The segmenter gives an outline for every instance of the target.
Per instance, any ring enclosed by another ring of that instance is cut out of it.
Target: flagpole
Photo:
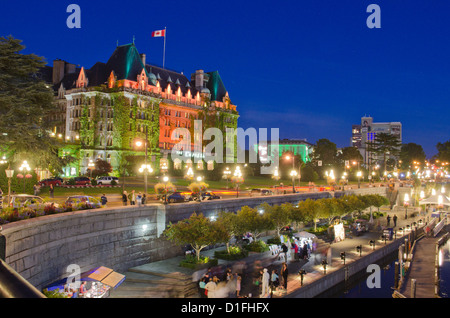
[[[164,37],[164,42],[163,57],[163,70],[165,67],[165,55],[166,39],[166,28],[165,26]]]

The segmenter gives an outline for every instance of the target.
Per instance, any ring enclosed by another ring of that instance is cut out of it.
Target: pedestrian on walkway
[[[390,222],[391,218],[388,214],[387,219],[387,227],[391,226],[390,225]]]
[[[146,196],[145,192],[142,196],[142,204],[145,205],[146,203]]]
[[[127,206],[128,197],[127,195],[127,191],[123,191],[122,198],[123,206]]]
[[[131,190],[133,191],[128,195],[129,202],[130,200],[130,205],[135,205],[136,201],[136,199],[135,190]]]
[[[281,270],[281,272],[280,272],[283,279],[283,287],[287,292],[287,286],[288,274],[288,270],[287,263],[283,262]]]
[[[107,198],[105,194],[104,193],[101,197],[101,203],[103,207],[106,207],[107,201],[108,201]]]
[[[50,184],[49,193],[50,198],[54,198],[54,189],[52,184]]]
[[[136,200],[138,204],[139,208],[141,206],[142,202],[142,195],[140,191],[136,197]]]
[[[215,275],[214,277],[209,280],[209,281],[205,286],[206,291],[208,299],[209,298],[214,298],[217,296],[215,295],[217,288],[217,278]]]
[[[270,275],[268,272],[267,268],[264,268],[263,270],[262,281],[262,285],[261,298],[267,298],[270,292]]]
[[[394,225],[395,228],[397,225],[397,217],[398,216],[394,215],[393,219]]]
[[[237,275],[236,280],[236,295],[239,299],[240,296],[241,286],[242,279],[241,275]]]

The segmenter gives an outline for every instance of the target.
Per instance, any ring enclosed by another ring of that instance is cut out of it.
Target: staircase
[[[193,282],[191,276],[184,273],[177,272],[173,273],[166,273],[147,269],[140,266],[134,268],[130,268],[125,274],[126,278],[124,282],[115,290],[110,292],[110,298],[191,298],[189,297],[197,298],[199,297],[197,284]]]

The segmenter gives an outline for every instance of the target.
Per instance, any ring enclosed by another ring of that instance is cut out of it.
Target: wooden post
[[[400,268],[400,264],[399,262],[395,262],[395,273],[394,288],[397,289],[399,288],[399,284]]]
[[[436,243],[435,254],[435,296],[439,296],[439,245],[440,244]]]
[[[0,235],[0,259],[4,261],[5,261],[6,257],[6,237],[1,234]],[[0,232],[1,230],[1,225],[0,227]]]
[[[416,279],[411,279],[411,298],[416,298]]]

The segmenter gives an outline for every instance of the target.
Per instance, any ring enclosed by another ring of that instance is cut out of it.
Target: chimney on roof
[[[197,90],[201,90],[203,88],[204,78],[204,71],[202,70],[196,70],[195,77],[195,87]],[[192,78],[191,79],[192,81]]]
[[[63,78],[65,73],[65,61],[58,59],[57,59],[53,61],[53,69],[52,78],[53,84],[59,83]]]
[[[141,55],[140,53],[140,57],[142,62],[145,68],[146,62],[146,54],[142,53]]]

